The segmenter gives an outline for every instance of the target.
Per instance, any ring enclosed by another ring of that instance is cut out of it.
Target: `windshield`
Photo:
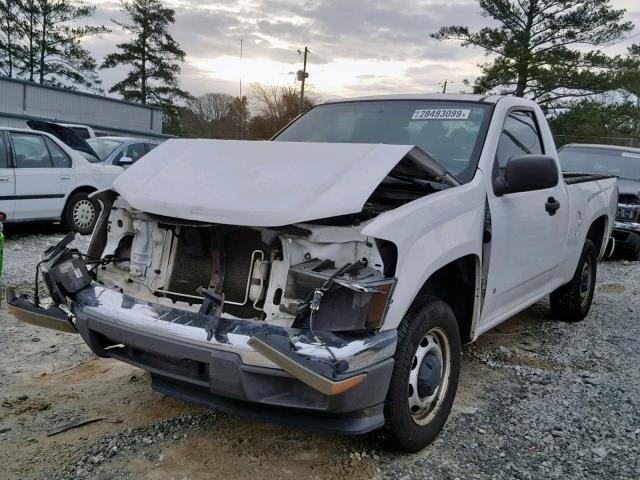
[[[78,150],[74,150],[77,152],[88,161],[92,163],[100,163],[103,161],[93,155],[89,154],[89,153]]]
[[[297,120],[276,137],[275,141],[346,143],[377,143],[403,145],[416,145],[429,154],[451,173],[466,182],[473,177],[490,114],[490,105],[468,102],[382,100],[349,102],[322,105],[312,109]]]
[[[636,152],[614,149],[583,147],[562,147],[558,153],[560,161],[563,171],[577,173],[592,173],[614,175],[623,179],[640,180],[640,149]]]
[[[97,154],[102,162],[118,147],[125,142],[121,140],[108,139],[104,138],[91,138],[86,140],[87,142]]]

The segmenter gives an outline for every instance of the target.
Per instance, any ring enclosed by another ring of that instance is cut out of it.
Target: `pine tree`
[[[78,86],[96,90],[101,82],[96,73],[97,63],[88,50],[83,47],[81,41],[87,37],[109,32],[108,28],[101,26],[78,25],[74,22],[93,16],[96,8],[80,1],[60,0],[21,0],[16,2],[23,35],[23,43],[18,63],[19,77],[43,84],[74,88]]]
[[[106,56],[101,68],[113,68],[128,64],[131,68],[126,77],[111,88],[109,92],[117,92],[126,100],[163,107],[166,117],[176,117],[179,113],[174,101],[178,99],[189,99],[190,95],[178,87],[178,76],[181,70],[179,64],[184,61],[186,54],[167,30],[175,21],[173,9],[165,8],[160,0],[133,0],[121,2],[122,11],[128,16],[129,23],[113,21],[124,30],[131,39],[129,43],[123,43],[116,45],[119,51]]]
[[[441,40],[459,40],[464,47],[478,47],[483,49],[487,55],[493,57],[491,61],[481,65],[482,74],[475,82],[474,89],[476,93],[494,92],[529,97],[543,104],[552,104],[562,99],[585,96],[613,89],[619,85],[618,70],[610,68],[621,61],[620,57],[611,58],[600,51],[574,47],[598,47],[618,39],[633,28],[633,24],[623,20],[625,10],[614,9],[609,0],[480,0],[479,4],[484,16],[494,20],[500,25],[496,27],[485,27],[476,32],[471,32],[468,27],[460,26],[443,27],[431,37]]]
[[[16,0],[0,0],[0,74],[12,78],[17,73],[16,64],[17,60],[21,57],[22,50],[21,41],[23,33],[23,26],[20,19],[18,6]]]

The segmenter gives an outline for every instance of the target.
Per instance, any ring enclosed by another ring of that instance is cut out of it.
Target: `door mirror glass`
[[[123,156],[118,160],[118,164],[123,165],[130,165],[135,162],[133,160],[131,157]]]
[[[494,192],[496,196],[500,196],[513,193],[539,190],[553,187],[557,185],[559,180],[559,174],[555,159],[547,155],[535,155],[525,155],[513,157],[508,161],[504,175],[498,176],[494,179]]]

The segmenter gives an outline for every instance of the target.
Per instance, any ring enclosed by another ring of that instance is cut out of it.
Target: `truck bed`
[[[575,173],[563,172],[563,177],[566,184],[569,185],[606,179],[615,178],[615,177],[611,175],[599,174]]]

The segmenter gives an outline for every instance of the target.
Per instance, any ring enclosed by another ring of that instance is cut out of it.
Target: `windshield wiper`
[[[422,182],[421,182],[414,178],[403,175],[395,174],[391,172],[387,174],[387,176],[396,180],[422,187],[426,185]]]
[[[415,145],[407,154],[407,158],[431,176],[437,181],[450,186],[459,186],[463,183],[452,174],[440,163],[429,154]]]

